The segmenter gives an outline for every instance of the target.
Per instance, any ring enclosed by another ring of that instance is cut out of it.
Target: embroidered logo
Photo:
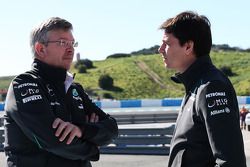
[[[206,94],[206,98],[216,97],[221,96],[226,96],[225,92],[211,92],[213,93]]]
[[[74,98],[77,102],[78,100],[77,104],[78,102],[78,108],[80,109],[84,109],[84,107],[82,103],[83,100],[82,99],[79,95],[76,89],[72,89],[73,100]],[[79,101],[80,101],[81,102],[79,102]]]
[[[53,91],[53,89],[51,89],[49,84],[46,85],[49,95],[52,96],[54,96],[55,95]]]
[[[39,93],[39,89],[34,89],[28,88],[30,89],[27,89],[23,91],[21,91],[21,95],[22,97],[27,95],[38,94]]]
[[[79,95],[76,89],[73,89],[72,91],[72,95],[76,97],[77,96]]]
[[[215,115],[223,113],[230,113],[230,110],[227,106],[226,108],[219,110],[215,110],[211,111],[210,115],[212,116]]]
[[[34,95],[32,96],[27,97],[23,99],[22,98],[23,103],[31,102],[32,101],[36,101],[42,99],[42,96],[40,95]]]
[[[37,87],[39,86],[35,83],[25,83],[21,84],[14,88],[16,88],[21,89],[19,88],[28,87],[26,86],[31,87]]]
[[[222,99],[217,99],[211,100],[213,101],[208,103],[208,108],[211,108],[215,106],[221,106],[229,104],[228,103],[228,99],[226,98],[220,98]]]

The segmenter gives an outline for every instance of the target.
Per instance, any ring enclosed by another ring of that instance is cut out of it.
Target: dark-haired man
[[[164,30],[163,39],[159,51],[162,56],[164,63],[167,68],[175,69],[177,72],[172,78],[175,82],[184,84],[185,90],[185,94],[176,124],[176,129],[173,135],[170,152],[169,167],[246,167],[246,163],[242,136],[239,121],[239,112],[236,94],[232,85],[227,77],[213,65],[209,55],[212,44],[212,40],[209,20],[205,17],[192,12],[187,11],[181,13],[174,17],[169,19],[162,24],[160,28]]]

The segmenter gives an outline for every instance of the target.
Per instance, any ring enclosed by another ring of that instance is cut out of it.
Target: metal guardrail
[[[151,154],[158,155],[168,155],[169,153],[169,147],[172,136],[174,129],[174,124],[173,126],[162,128],[133,128],[119,129],[119,134],[117,139],[111,144],[107,146],[101,147],[100,151],[102,152],[100,153],[111,154],[134,154],[153,155]]]
[[[168,155],[169,153],[169,146],[172,136],[174,128],[172,125],[171,127],[163,128],[144,128],[146,129],[138,128],[133,128],[119,129],[119,134],[117,139],[111,144],[110,145],[101,147],[100,152],[106,154],[136,154],[153,155],[151,154],[160,155]],[[0,151],[3,151],[4,133],[3,127],[1,127],[0,130]]]
[[[169,127],[160,127],[154,128],[149,126],[145,128],[134,128],[133,125],[128,128],[119,128],[119,134],[117,139],[111,144],[107,146],[101,147],[101,153],[111,154],[152,154],[165,155],[169,154],[169,146],[173,131],[174,127],[173,126]],[[178,114],[174,112],[172,113],[158,112],[160,113],[148,112],[142,112],[140,113],[133,112],[124,114],[119,113],[111,116],[115,117],[119,125],[123,126],[124,124],[138,124],[168,122],[175,122]],[[3,123],[3,118],[0,118],[0,151],[3,151],[4,134]]]
[[[132,112],[131,113],[121,114],[111,114],[116,120],[118,124],[118,125],[125,124],[137,124],[154,123],[162,123],[175,122],[177,118],[178,114],[178,112],[174,113],[160,112],[162,113],[148,113],[146,112],[138,114],[139,113]]]

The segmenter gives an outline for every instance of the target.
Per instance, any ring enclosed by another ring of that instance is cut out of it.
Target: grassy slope
[[[170,76],[175,72],[171,70],[166,70],[163,64],[162,59],[159,55],[148,55],[146,56],[136,56],[124,58],[113,59],[109,59],[102,61],[94,61],[94,66],[97,68],[89,69],[88,68],[88,72],[84,74],[76,74],[76,81],[80,82],[85,88],[93,90],[100,95],[104,93],[108,93],[117,99],[128,99],[151,98],[179,97],[183,96],[184,90],[182,85],[173,83],[170,79]],[[236,75],[230,78],[235,87],[236,91],[238,95],[250,95],[250,53],[234,52],[212,52],[211,56],[214,63],[219,68],[223,66],[229,66]],[[114,85],[117,91],[109,91],[101,90],[98,86],[98,79],[101,74],[109,74],[114,80]],[[157,74],[161,78],[161,82],[166,86],[163,88],[158,84],[153,81],[150,77],[137,66],[136,62],[142,62],[147,65],[148,69]],[[12,77],[6,78],[3,80],[0,76],[0,88],[7,88],[9,82]],[[76,72],[76,70],[72,68],[72,72]]]
[[[98,79],[99,75],[105,73],[110,75],[114,80],[114,85],[123,89],[121,92],[117,92],[97,90],[100,95],[104,92],[109,92],[113,96],[118,99],[150,98],[178,97],[182,96],[184,92],[183,86],[174,83],[168,78],[175,72],[171,70],[166,70],[163,64],[162,60],[159,55],[151,55],[149,56],[135,56],[127,58],[110,59],[103,61],[98,61],[94,62],[95,69],[88,70],[88,74],[78,74],[76,78],[79,81],[83,84],[85,88],[99,89],[98,86]],[[211,55],[213,61],[217,67],[228,66],[232,68],[232,70],[236,75],[230,78],[235,87],[236,91],[238,95],[250,95],[250,53],[234,52],[212,52]],[[137,61],[142,61],[154,72],[159,75],[166,87],[165,89],[161,87],[150,79],[136,64]]]
[[[236,52],[220,52],[215,53],[213,52],[212,56],[212,60],[213,60],[217,67],[227,66],[231,67],[232,70],[236,75],[232,77],[230,77],[230,79],[234,86],[236,90],[237,95],[245,96],[249,96],[250,94],[250,53]]]
[[[163,64],[159,55],[153,55],[151,56],[135,56],[127,58],[112,59],[108,59],[104,61],[100,61],[94,62],[95,69],[88,70],[88,74],[80,74],[76,75],[76,80],[82,83],[85,88],[98,89],[98,81],[99,75],[104,74],[109,74],[114,80],[114,86],[122,89],[122,91],[104,91],[109,93],[113,96],[119,99],[124,99],[147,98],[163,98],[167,96],[172,96],[177,93],[179,93],[178,96],[183,95],[182,91],[180,91],[181,85],[177,86],[180,87],[174,91],[169,91],[169,89],[162,89],[159,85],[154,82],[136,65],[136,61],[142,61],[146,63],[150,68],[160,76],[167,86],[170,81],[169,78],[170,72],[165,70]],[[177,87],[172,85],[168,87],[176,88]],[[103,93],[102,90],[96,91],[99,93]]]
[[[0,89],[7,89],[8,88],[11,81],[14,77],[15,76],[8,76],[4,77],[0,77]]]

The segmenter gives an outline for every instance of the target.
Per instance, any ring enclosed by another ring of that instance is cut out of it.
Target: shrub
[[[103,89],[109,90],[109,89],[113,88],[113,78],[108,75],[109,74],[103,74],[105,75],[101,75],[98,81],[99,87],[101,87]]]
[[[78,66],[82,65],[86,65],[85,66],[87,69],[95,67],[93,66],[93,62],[91,60],[87,59],[80,59],[82,60],[78,60],[75,64],[74,67],[78,69]]]
[[[231,68],[227,66],[224,66],[219,69],[226,75],[229,76],[234,76],[234,74],[231,69]]]
[[[81,64],[81,66],[80,64],[77,68],[79,73],[86,73],[87,71],[87,70],[86,66]]]
[[[103,98],[108,99],[114,99],[112,95],[109,93],[103,93]]]

